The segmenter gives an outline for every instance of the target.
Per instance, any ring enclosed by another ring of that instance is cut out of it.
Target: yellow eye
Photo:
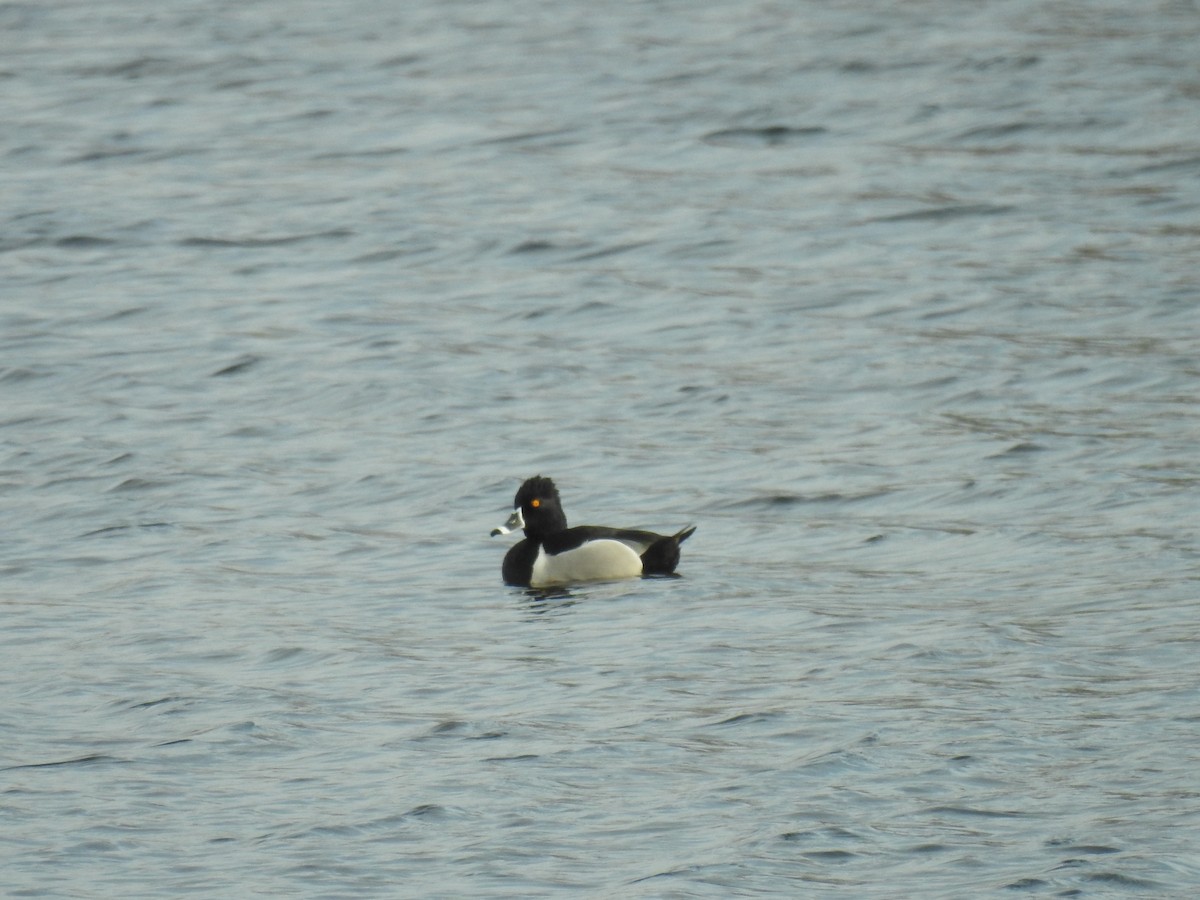
[[[533,499],[531,502],[531,507],[536,508],[540,507],[541,503],[540,499]]]

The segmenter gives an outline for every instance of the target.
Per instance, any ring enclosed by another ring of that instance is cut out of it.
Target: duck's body
[[[670,536],[640,530],[593,526],[568,527],[555,485],[551,479],[538,476],[525,481],[514,498],[514,511],[504,526],[493,531],[493,535],[523,528],[526,537],[512,547],[505,556],[502,572],[505,583],[518,586],[540,587],[581,582],[613,580],[673,573],[679,561],[680,544],[696,530],[690,526]]]

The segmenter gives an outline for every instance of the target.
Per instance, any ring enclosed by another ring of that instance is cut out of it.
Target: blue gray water
[[[1200,882],[1200,67],[1200,9],[1195,2],[655,2],[272,0],[0,3],[0,893],[10,897],[788,897],[1193,896]],[[580,587],[546,599],[499,583],[505,539],[488,539],[524,476],[555,476],[573,521],[667,529],[697,524],[677,578]]]

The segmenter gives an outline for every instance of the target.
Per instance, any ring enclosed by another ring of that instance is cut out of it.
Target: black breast
[[[502,577],[506,584],[517,586],[529,586],[534,563],[538,554],[538,543],[527,538],[510,547],[504,559],[502,569]]]

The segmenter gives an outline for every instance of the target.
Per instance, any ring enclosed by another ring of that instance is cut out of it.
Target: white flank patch
[[[534,587],[580,582],[613,580],[640,577],[642,573],[642,564],[639,555],[627,545],[619,541],[610,539],[601,539],[588,542],[578,548],[555,555],[547,554],[544,547],[539,547],[539,552],[533,567],[530,584]]]

